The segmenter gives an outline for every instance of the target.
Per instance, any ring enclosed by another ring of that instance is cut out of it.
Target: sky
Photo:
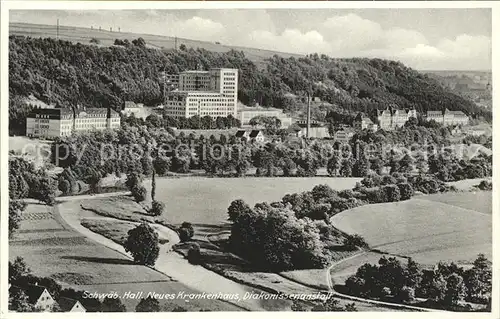
[[[104,29],[111,27],[116,31],[119,26],[122,32],[146,33],[222,43],[228,45],[251,47],[301,54],[323,53],[333,57],[375,57],[398,60],[413,68],[421,70],[491,70],[491,9],[288,9],[198,10],[115,10],[52,11],[47,10],[29,11],[10,11],[10,22],[53,24],[59,19],[61,25],[87,27],[100,25]]]

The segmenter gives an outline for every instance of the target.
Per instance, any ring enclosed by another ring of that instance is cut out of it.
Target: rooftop
[[[60,307],[63,312],[67,312],[71,310],[78,301],[74,299],[65,297],[61,297],[58,301],[57,303],[58,303]]]

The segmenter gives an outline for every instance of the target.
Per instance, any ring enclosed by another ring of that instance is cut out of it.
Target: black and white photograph
[[[495,4],[486,2],[479,6],[409,6],[380,2],[362,5],[275,2],[190,4],[170,2],[86,3],[54,1],[2,5],[2,286],[2,316],[20,316],[13,313],[191,312],[301,312],[368,312],[436,314],[451,318],[461,312],[495,319],[499,309],[498,281],[494,242],[498,227],[498,195],[494,195],[494,155],[493,79]]]

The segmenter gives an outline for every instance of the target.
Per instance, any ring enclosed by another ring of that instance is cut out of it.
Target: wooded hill
[[[300,95],[308,88],[312,88],[314,95],[349,112],[365,111],[394,105],[400,108],[415,108],[421,112],[440,109],[461,110],[470,115],[479,116],[491,121],[491,112],[478,107],[473,103],[444,88],[434,80],[398,62],[378,59],[335,59],[322,55],[315,54],[299,58],[274,56],[265,60],[265,69],[260,68],[240,51],[218,52],[189,48],[161,50],[148,48],[144,39],[131,39],[119,45],[103,46],[88,43],[82,44],[48,38],[32,38],[12,35],[9,40],[9,72],[10,112],[11,120],[15,121],[27,111],[22,99],[31,94],[44,102],[66,107],[76,104],[89,107],[108,107],[119,109],[125,100],[130,100],[148,105],[156,105],[162,103],[162,89],[161,72],[173,73],[196,68],[230,67],[240,69],[239,96],[241,102],[251,105],[257,101],[262,105],[294,110],[296,103],[289,93]]]

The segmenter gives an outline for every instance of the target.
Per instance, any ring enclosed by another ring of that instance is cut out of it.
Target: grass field
[[[74,230],[61,219],[52,207],[36,204],[29,204],[23,215],[19,231],[13,240],[9,240],[9,259],[12,260],[18,256],[24,259],[34,275],[51,277],[66,287],[94,292],[108,293],[112,291],[123,292],[129,291],[136,292],[142,290],[147,292],[152,291],[163,293],[177,293],[182,290],[192,294],[198,292],[148,267],[137,265],[121,254],[84,237]],[[178,305],[193,311],[198,311],[202,309],[216,311],[237,311],[242,309],[227,303],[214,300],[193,300],[189,302],[179,299],[170,302],[169,306]],[[138,301],[134,299],[122,299],[129,311],[133,311]],[[166,305],[166,301],[161,301],[162,305]]]
[[[353,188],[360,179],[356,178],[331,178],[325,177],[303,178],[271,178],[259,177],[237,178],[213,178],[194,177],[181,179],[157,179],[156,198],[166,203],[166,212],[164,216],[168,221],[174,224],[179,224],[185,221],[200,225],[219,225],[227,222],[227,209],[232,201],[240,198],[244,200],[251,206],[259,202],[279,201],[285,194],[308,191],[318,184],[327,184],[334,189],[340,190]],[[151,187],[151,182],[146,180],[145,185],[149,191]]]
[[[492,191],[473,191],[475,192],[452,193],[434,194],[417,197],[420,199],[434,201],[466,209],[475,210],[475,211],[487,214],[492,214]]]
[[[492,255],[492,240],[491,236],[492,226],[491,216],[474,210],[466,209],[436,201],[436,197],[428,200],[421,197],[402,202],[367,205],[343,212],[333,217],[333,223],[340,229],[349,233],[356,233],[362,235],[372,247],[387,252],[412,257],[418,262],[425,264],[433,264],[441,261],[470,262],[480,253],[484,253],[490,260]],[[482,203],[477,206],[477,210],[484,208]],[[467,196],[462,193],[457,193],[457,196]],[[446,197],[442,197],[440,201],[446,201]],[[444,194],[449,197],[451,202],[452,195]],[[477,203],[471,198],[471,203]]]

